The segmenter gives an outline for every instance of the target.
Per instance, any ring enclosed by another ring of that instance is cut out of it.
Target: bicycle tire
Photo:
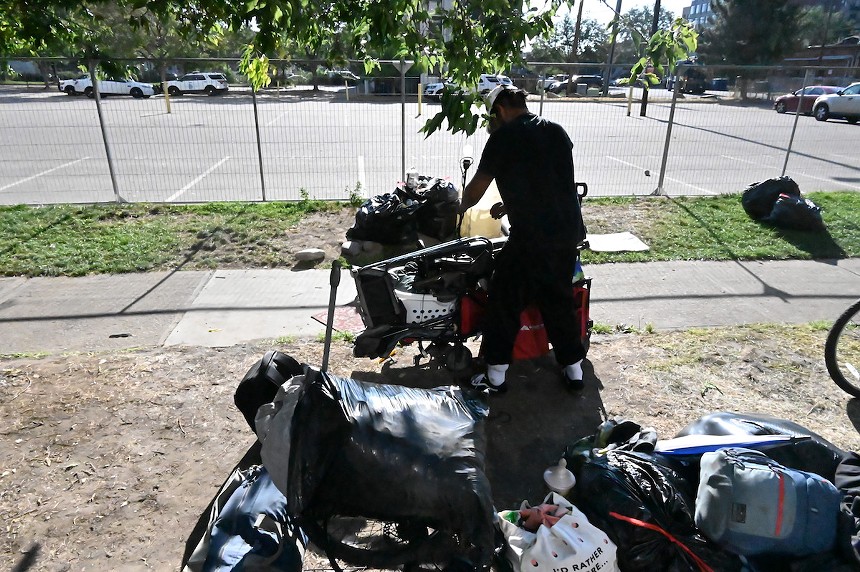
[[[424,525],[405,522],[384,521],[333,515],[325,522],[302,518],[301,525],[311,542],[323,551],[327,557],[341,560],[351,565],[380,568],[394,568],[406,566],[414,570],[425,569],[441,569],[447,561],[457,556],[457,542],[454,537],[439,530],[432,530]],[[351,520],[361,522],[361,531],[355,532],[350,542],[339,532],[330,532],[332,524]],[[422,568],[418,565],[430,566]]]
[[[847,393],[855,397],[860,397],[860,299],[858,299],[835,321],[828,334],[825,346],[825,362],[828,373],[835,383]]]

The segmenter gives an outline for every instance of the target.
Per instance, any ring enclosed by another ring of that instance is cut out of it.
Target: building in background
[[[710,5],[711,0],[692,0],[691,5],[682,9],[682,17],[693,24],[698,29],[702,29],[706,24],[709,18],[713,16],[713,12]]]
[[[860,0],[794,0],[795,3],[806,7],[820,6],[827,10],[841,11],[846,17],[856,25],[860,25]],[[682,16],[687,20],[694,24],[696,28],[701,30],[707,23],[708,19],[714,15],[714,13],[711,8],[711,0],[692,0],[691,5],[682,9]]]

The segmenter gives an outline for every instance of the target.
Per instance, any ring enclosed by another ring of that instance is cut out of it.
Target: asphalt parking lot
[[[260,93],[255,105],[249,91],[234,90],[221,97],[189,96],[171,99],[171,114],[162,95],[142,100],[115,96],[102,101],[106,147],[94,100],[41,89],[4,88],[0,93],[0,121],[4,126],[0,141],[0,204],[84,203],[116,200],[112,177],[122,199],[131,201],[190,202],[221,200],[292,200],[307,196],[327,199],[348,197],[354,191],[366,196],[391,191],[401,177],[401,166],[416,167],[422,175],[449,177],[460,186],[460,158],[465,144],[478,156],[488,136],[481,129],[471,137],[438,132],[427,138],[418,129],[440,109],[437,103],[410,101],[402,108],[398,97],[348,97],[343,91]],[[860,190],[860,154],[855,152],[859,126],[834,119],[825,123],[803,116],[776,114],[765,101],[738,103],[718,94],[681,99],[675,109],[669,134],[670,102],[666,90],[653,90],[646,117],[640,117],[638,101],[629,108],[620,90],[609,99],[530,101],[530,109],[564,125],[573,140],[577,180],[588,182],[590,196],[645,195],[657,190],[664,153],[667,159],[662,191],[671,195],[709,195],[739,191],[754,182],[784,173],[796,179],[802,190]],[[111,173],[106,159],[108,147],[115,167]]]

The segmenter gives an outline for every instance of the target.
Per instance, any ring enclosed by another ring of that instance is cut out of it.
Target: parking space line
[[[81,162],[90,158],[87,156],[44,171],[6,185],[0,188],[0,192],[12,187],[32,180],[58,170]]]
[[[666,176],[665,180],[703,192],[712,195],[716,195],[720,193],[718,193],[712,190],[696,186],[674,178]]]
[[[847,187],[860,190],[860,186],[849,184],[850,183],[839,182],[831,178],[831,179],[813,176],[802,173],[794,173],[793,177],[802,177],[832,184],[838,183]],[[759,161],[755,162],[735,157],[725,155],[721,155],[722,157],[749,164],[759,165],[763,164]]]
[[[609,159],[620,163],[644,172],[644,171],[648,170],[643,167],[637,165],[617,158],[612,156],[605,156]]]
[[[666,176],[665,180],[702,192],[714,195],[719,194],[711,190],[696,186],[678,179]],[[647,171],[644,167],[627,162],[612,156],[607,156],[607,158],[642,171],[643,173]]]
[[[267,127],[270,126],[277,121],[287,114],[287,111],[284,111],[279,114],[273,119],[267,123],[266,124]]]
[[[181,195],[199,182],[220,166],[231,158],[230,156],[225,156],[225,157],[205,171],[181,189],[166,199],[165,202],[172,202]]]

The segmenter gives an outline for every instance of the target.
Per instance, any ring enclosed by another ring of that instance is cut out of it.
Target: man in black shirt
[[[482,334],[487,371],[472,378],[472,386],[494,393],[506,392],[505,375],[520,326],[520,314],[526,306],[534,302],[541,312],[547,334],[568,386],[577,390],[583,387],[582,363],[585,353],[575,319],[575,304],[572,285],[578,251],[577,244],[585,239],[585,229],[575,188],[572,154],[572,142],[562,127],[529,112],[525,102],[525,92],[512,86],[499,86],[487,96],[487,106],[491,113],[490,134],[475,175],[464,190],[460,210],[464,212],[476,204],[494,179],[503,202],[494,206],[491,212],[497,218],[507,212],[510,224],[509,240],[496,258],[488,293],[488,307]]]

